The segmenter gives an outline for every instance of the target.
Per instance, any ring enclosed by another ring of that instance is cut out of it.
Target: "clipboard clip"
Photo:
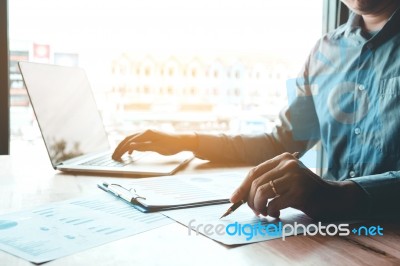
[[[121,196],[120,193],[113,187],[117,187],[118,189],[122,189],[127,192],[128,192],[131,197],[132,200],[137,201],[137,199],[141,199],[146,200],[146,198],[141,196],[137,194],[136,190],[133,188],[129,188],[129,189],[119,184],[113,183],[109,184],[105,182],[102,184],[111,192],[117,195],[117,196]]]

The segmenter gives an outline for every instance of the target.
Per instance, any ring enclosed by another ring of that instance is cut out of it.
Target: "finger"
[[[267,210],[267,214],[272,217],[279,218],[280,214],[280,210],[284,209],[291,206],[292,202],[290,193],[287,193],[273,199],[268,203]]]
[[[258,212],[264,215],[265,217],[267,214],[267,206],[268,200],[285,194],[290,188],[290,186],[288,186],[288,182],[286,181],[286,177],[282,177],[275,180],[273,182],[275,189],[278,194],[276,194],[272,187],[270,183],[265,184],[259,187],[257,190],[253,201],[254,211]]]
[[[282,173],[279,168],[275,167],[258,178],[253,182],[252,182],[247,199],[247,203],[251,208],[256,209],[256,207],[254,203],[256,195],[257,194],[259,189],[264,190],[266,189],[265,185],[268,185],[268,188],[272,188],[271,187],[268,182],[278,179],[282,177]]]
[[[297,159],[294,159],[293,155],[289,154],[283,154],[278,158],[280,159],[278,163],[274,168],[267,172],[262,175],[252,182],[247,199],[247,202],[250,207],[254,209],[256,208],[254,205],[254,201],[257,191],[260,187],[286,175],[289,175],[294,168],[298,167]]]
[[[294,155],[283,155],[286,157],[281,159],[278,164],[272,169],[261,176],[254,181],[252,183],[247,200],[249,207],[256,209],[254,202],[257,191],[260,187],[282,177],[287,177],[285,184],[280,185],[285,186],[283,189],[287,190],[289,186],[292,186],[292,182],[290,182],[298,173],[299,164],[297,159],[292,156]],[[279,194],[281,192],[276,192]]]
[[[128,143],[131,142],[132,139],[140,133],[138,133],[127,137],[122,141],[118,144],[114,151],[112,155],[112,158],[115,160],[120,159],[122,155],[125,152],[122,152],[122,148]]]
[[[135,134],[128,136],[122,141],[117,145],[116,150],[120,149],[122,147],[131,141],[131,139],[135,138],[138,135],[142,133],[135,133]]]
[[[246,177],[240,186],[235,190],[230,199],[231,203],[235,203],[243,199],[246,199],[249,194],[252,183],[261,175],[269,171],[279,164],[280,158],[280,156],[278,156],[264,162],[251,170]]]
[[[128,137],[118,145],[114,152],[112,156],[113,159],[118,160],[120,159],[123,154],[129,151],[131,153],[130,151],[132,150],[130,144],[133,142],[151,141],[157,134],[152,130],[147,130],[141,133],[138,133]]]

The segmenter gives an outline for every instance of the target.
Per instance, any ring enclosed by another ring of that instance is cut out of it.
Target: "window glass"
[[[286,80],[295,76],[301,68],[311,48],[322,33],[322,0],[245,0],[207,0],[199,1],[177,0],[116,0],[112,1],[96,0],[9,0],[9,13],[11,100],[11,153],[26,150],[26,143],[41,143],[40,133],[16,63],[21,60],[82,67],[86,70],[112,146],[127,134],[149,128],[179,132],[190,131],[240,133],[268,132],[273,127],[280,109],[286,104]]]

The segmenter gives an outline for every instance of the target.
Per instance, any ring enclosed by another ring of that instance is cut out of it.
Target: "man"
[[[233,203],[245,199],[255,213],[279,217],[281,208],[292,207],[302,210],[311,217],[318,219],[335,219],[398,214],[400,202],[400,112],[400,48],[400,18],[400,0],[342,0],[353,11],[347,23],[318,41],[310,55],[299,78],[288,81],[289,106],[280,113],[280,123],[272,133],[253,136],[240,135],[236,136],[197,134],[169,134],[153,131],[147,131],[130,136],[120,143],[113,154],[113,159],[118,159],[126,152],[151,150],[164,154],[172,154],[185,150],[193,151],[197,157],[212,161],[245,162],[259,165],[251,170],[241,185],[230,198]],[[328,160],[328,170],[322,179],[304,166],[297,158],[297,152],[304,153],[319,141],[323,144]]]

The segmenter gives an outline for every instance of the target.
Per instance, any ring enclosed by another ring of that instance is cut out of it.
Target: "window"
[[[76,0],[9,0],[11,139],[11,153],[26,151],[26,143],[30,143],[32,147],[41,142],[39,131],[16,65],[16,61],[25,60],[64,65],[80,66],[86,69],[112,145],[127,134],[148,128],[181,132],[194,130],[206,132],[249,133],[269,131],[273,127],[279,111],[286,103],[286,80],[297,75],[310,50],[322,32],[323,1],[317,0],[250,0],[244,1],[220,0],[189,1],[185,0],[117,0],[113,1],[93,0],[80,1]]]

